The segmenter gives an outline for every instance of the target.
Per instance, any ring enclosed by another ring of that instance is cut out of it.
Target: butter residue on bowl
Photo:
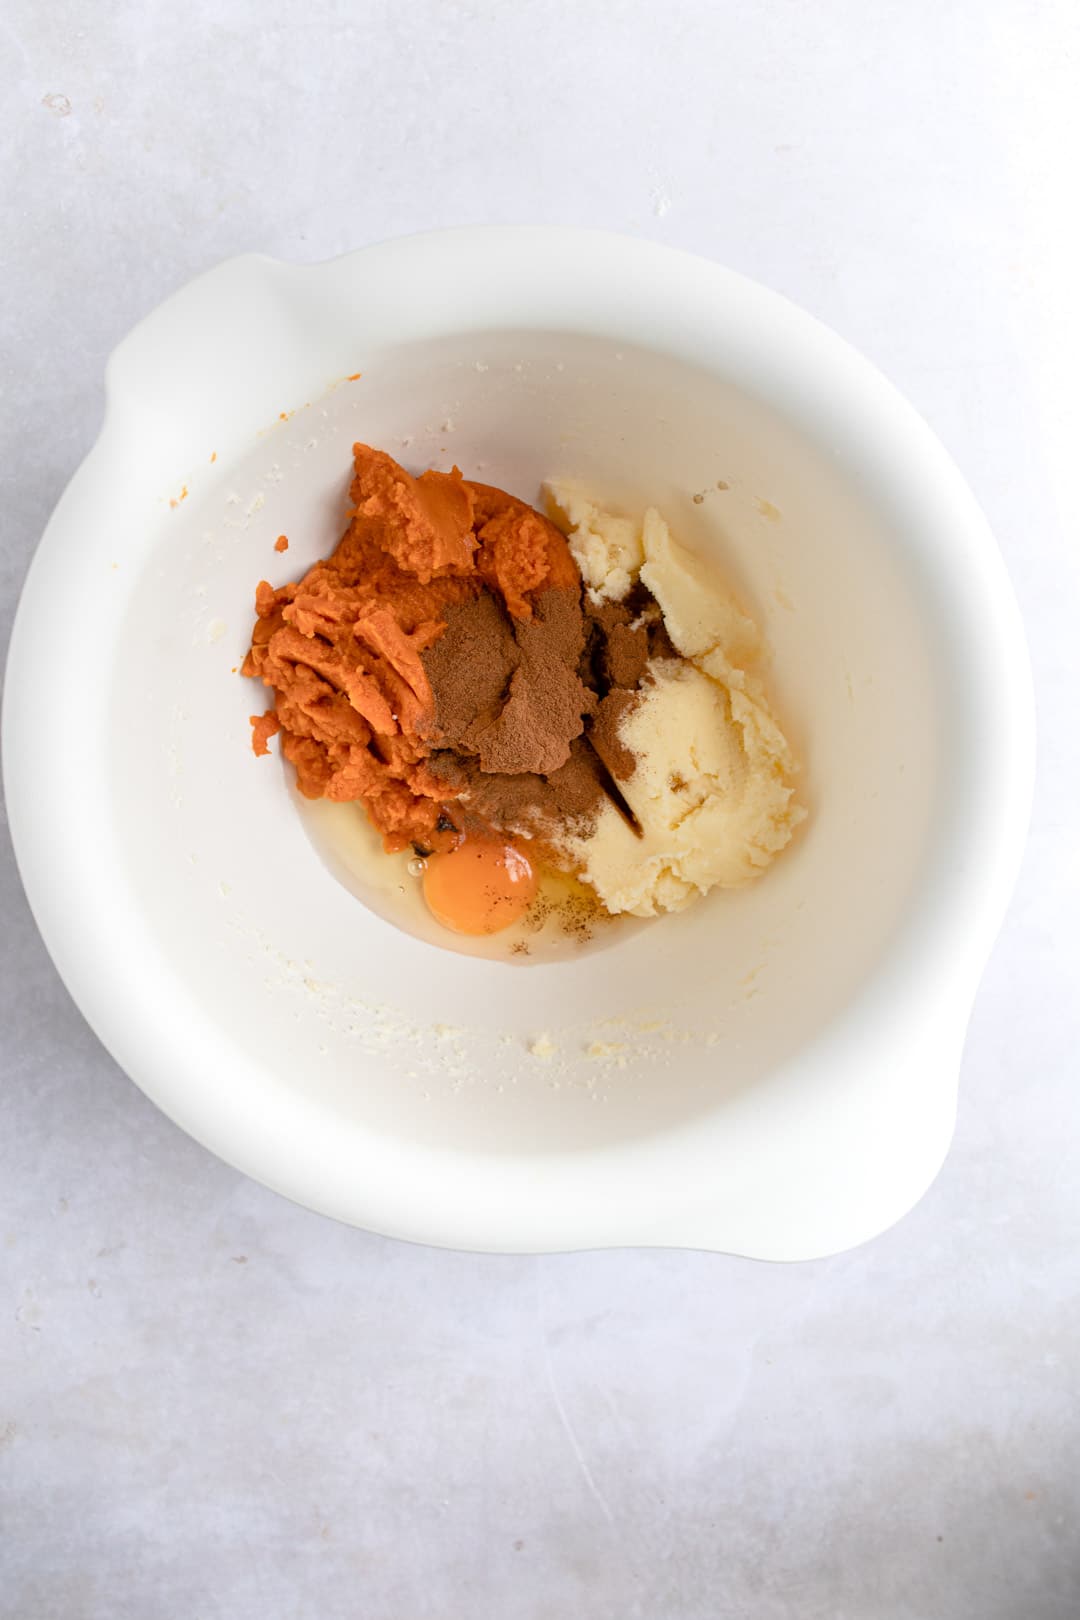
[[[771,711],[763,683],[753,667],[761,656],[761,635],[713,568],[680,545],[657,510],[649,507],[639,522],[602,511],[578,486],[555,483],[547,486],[548,509],[567,531],[568,542],[593,601],[622,601],[639,579],[658,603],[669,639],[680,658],[651,658],[633,703],[624,704],[616,726],[617,749],[607,754],[623,803],[604,802],[589,836],[566,835],[563,848],[609,911],[643,916],[681,909],[714,887],[737,887],[759,875],[788,844],[807,811],[796,800],[793,779],[799,766]]]

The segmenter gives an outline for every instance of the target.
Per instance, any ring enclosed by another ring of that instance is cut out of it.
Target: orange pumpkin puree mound
[[[459,836],[441,810],[453,791],[427,765],[435,699],[420,655],[444,633],[447,610],[488,590],[500,598],[513,619],[530,620],[538,594],[551,587],[573,588],[580,578],[562,533],[532,508],[502,491],[464,480],[456,466],[450,474],[428,471],[416,479],[384,452],[355,444],[350,523],[335,551],[296,582],[276,588],[263,580],[255,592],[256,621],[242,673],[259,678],[273,692],[273,706],[252,720],[254,752],[265,755],[270,738],[280,731],[282,752],[295,768],[298,788],[308,798],[362,802],[390,852],[420,841],[432,850],[453,847]]]

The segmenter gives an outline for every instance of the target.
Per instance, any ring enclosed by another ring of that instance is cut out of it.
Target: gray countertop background
[[[931,1193],[900,1226],[861,1252],[785,1269],[698,1253],[628,1252],[516,1259],[429,1252],[337,1227],[247,1182],[180,1134],[113,1065],[72,1006],[41,945],[3,847],[0,1177],[0,1614],[7,1620],[635,1620],[931,1620],[1074,1620],[1080,1612],[1080,1305],[1078,1127],[1080,484],[1080,230],[1076,224],[1080,15],[1072,0],[674,0],[670,15],[646,0],[189,3],[5,0],[0,11],[0,351],[0,607],[5,638],[31,548],[100,421],[104,357],[134,321],[195,272],[244,249],[308,261],[415,228],[490,220],[593,223],[680,244],[760,277],[824,318],[878,362],[928,417],[971,480],[995,526],[1026,614],[1041,702],[1040,786],[1023,878],[970,1025],[954,1150]]]

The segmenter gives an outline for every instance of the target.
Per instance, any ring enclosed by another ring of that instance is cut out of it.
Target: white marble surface
[[[314,259],[412,228],[482,220],[584,221],[637,232],[716,256],[791,294],[871,354],[927,415],[973,481],[998,531],[1027,617],[1039,687],[1042,736],[1038,801],[1023,879],[971,1022],[956,1143],[939,1181],[909,1219],[865,1251],[787,1270],[699,1254],[630,1252],[532,1260],[427,1253],[335,1227],[244,1181],[182,1136],[119,1073],[74,1011],[40,944],[4,850],[0,1191],[0,1614],[7,1620],[564,1620],[728,1620],[1073,1620],[1080,1611],[1080,1216],[1077,974],[1080,588],[1077,481],[1080,257],[1075,168],[1080,17],[1073,0],[674,0],[672,22],[652,0],[408,0],[328,4],[6,0],[0,15],[2,613],[5,636],[24,567],[50,509],[97,428],[104,356],[134,320],[195,272],[241,249]]]

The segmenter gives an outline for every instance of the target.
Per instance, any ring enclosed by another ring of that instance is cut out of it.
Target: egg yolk
[[[513,842],[484,839],[466,840],[454,850],[429,856],[423,878],[423,892],[430,911],[441,924],[456,932],[468,935],[488,935],[501,931],[522,917],[537,893],[538,879],[528,858]]]

